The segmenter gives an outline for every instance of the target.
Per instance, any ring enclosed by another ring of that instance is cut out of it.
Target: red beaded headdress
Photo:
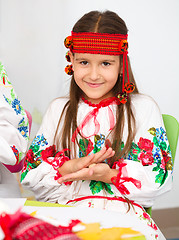
[[[77,33],[72,31],[72,32],[71,36],[68,36],[64,41],[65,47],[69,49],[73,53],[87,53],[92,54],[113,55],[123,55],[123,81],[122,92],[124,92],[128,93],[133,91],[134,89],[134,84],[130,83],[129,79],[128,66],[127,53],[128,55],[128,44],[127,39],[128,35],[118,34],[99,33],[89,32],[81,32]],[[65,72],[70,75],[72,75],[73,74],[72,65],[67,65],[66,69],[65,67]],[[129,82],[124,85],[125,73],[125,67],[126,65],[127,77],[128,81]],[[68,51],[66,55],[66,59],[69,63],[70,62],[69,53]]]

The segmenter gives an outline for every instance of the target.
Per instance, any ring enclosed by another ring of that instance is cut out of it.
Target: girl
[[[21,170],[23,166],[23,161],[21,161],[26,152],[29,136],[29,124],[27,116],[9,80],[8,79],[7,74],[4,67],[0,61],[0,197],[21,197],[20,192],[19,185],[15,177],[11,172],[17,172]]]
[[[65,39],[65,46],[70,50],[66,57],[73,64],[66,67],[66,72],[72,75],[69,98],[60,98],[53,101],[50,105],[43,120],[41,127],[28,152],[22,175],[22,183],[34,192],[37,200],[55,202],[77,206],[84,206],[114,210],[124,213],[128,210],[130,214],[136,214],[149,223],[154,229],[155,227],[150,218],[144,211],[143,207],[149,207],[153,205],[155,198],[171,188],[172,159],[170,149],[159,109],[153,99],[138,92],[131,69],[128,56],[127,28],[123,20],[116,14],[110,11],[102,12],[92,11],[82,17],[75,25],[70,36]],[[129,199],[132,204],[129,211],[128,206]]]

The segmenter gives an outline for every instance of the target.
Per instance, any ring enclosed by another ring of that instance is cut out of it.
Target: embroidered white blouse
[[[140,94],[132,94],[132,103],[136,121],[137,132],[129,154],[124,160],[125,165],[116,164],[115,168],[121,170],[121,174],[117,179],[117,185],[94,181],[75,181],[70,184],[58,184],[56,174],[58,173],[52,165],[42,160],[41,151],[46,149],[54,144],[54,136],[60,116],[64,106],[68,99],[66,98],[60,98],[53,101],[50,105],[45,115],[41,126],[32,144],[26,157],[26,161],[21,178],[22,184],[34,192],[36,199],[42,201],[57,202],[62,204],[79,205],[107,208],[112,209],[113,204],[116,211],[115,201],[117,197],[122,197],[122,192],[129,199],[144,207],[152,206],[156,197],[170,190],[172,183],[172,164],[171,153],[160,111],[154,100],[148,96]],[[101,126],[96,133],[95,127],[94,118],[90,119],[83,129],[83,133],[87,138],[89,142],[93,147],[93,152],[97,152],[102,148],[109,133],[111,124],[110,119],[109,110],[115,117],[116,105],[110,105],[99,109],[96,119]],[[79,104],[77,122],[79,126],[84,119],[94,108],[81,100]],[[124,133],[123,142],[125,143],[127,135],[127,122],[124,128]],[[77,146],[77,156],[82,157],[83,155],[82,151]],[[81,148],[84,149],[84,141],[78,137]],[[141,188],[136,184],[140,182]],[[121,189],[127,190],[125,192]],[[62,149],[58,149],[60,152]]]
[[[11,172],[16,172],[21,170],[23,165],[22,160],[25,155],[27,148],[29,136],[29,125],[27,117],[25,112],[8,78],[4,66],[0,61],[0,197],[20,197],[20,192],[19,188],[18,183],[15,178]]]

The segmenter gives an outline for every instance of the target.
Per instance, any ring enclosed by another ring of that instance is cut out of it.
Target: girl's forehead
[[[75,59],[84,59],[97,60],[101,60],[99,61],[104,60],[102,61],[106,60],[110,60],[112,61],[114,60],[118,60],[119,58],[119,56],[113,55],[109,55],[97,54],[81,53],[75,53],[74,55]]]

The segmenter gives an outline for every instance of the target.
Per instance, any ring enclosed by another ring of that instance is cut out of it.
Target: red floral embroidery
[[[168,162],[169,160],[170,162],[170,158],[164,150],[160,150],[162,151],[163,158],[161,160],[161,166],[160,167],[165,170],[166,166],[166,165]]]
[[[41,152],[41,156],[44,162],[45,161],[49,161],[47,159],[50,157],[54,157],[56,152],[56,148],[55,145],[53,145],[47,148]]]
[[[140,148],[146,151],[150,151],[151,152],[153,148],[154,144],[154,143],[147,139],[145,139],[141,137],[139,140],[138,144],[139,148]]]
[[[16,158],[16,165],[18,163],[19,159],[19,152],[15,146],[14,144],[12,147],[11,145],[11,148]]]
[[[159,229],[157,228],[156,224],[151,222],[150,224],[147,224],[155,230],[155,231]]]
[[[35,156],[32,150],[33,149],[29,149],[26,155],[25,160],[28,160],[28,162],[33,163],[34,161]]]
[[[154,161],[153,155],[152,152],[154,144],[154,143],[147,139],[145,139],[141,137],[139,140],[138,144],[139,148],[143,150],[138,156],[138,160],[140,160],[143,166],[152,165]]]
[[[34,161],[35,156],[32,150],[33,149],[29,149],[25,157],[24,164],[22,171],[23,173],[27,168],[27,163],[30,162],[28,163],[33,163]],[[32,167],[30,166],[28,166],[28,170],[32,169]]]
[[[143,212],[143,217],[148,220],[150,220],[150,216],[145,212]]]
[[[150,165],[152,165],[154,161],[154,160],[152,152],[141,152],[140,154],[139,152],[138,158],[142,163],[143,166]]]

